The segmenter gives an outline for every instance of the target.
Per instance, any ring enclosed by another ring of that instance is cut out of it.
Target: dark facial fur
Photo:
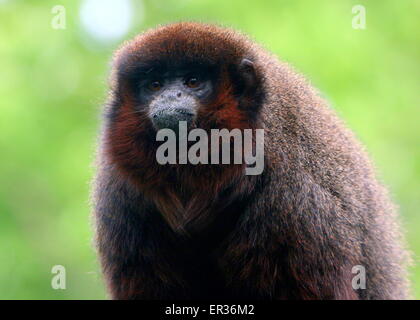
[[[117,299],[170,299],[231,298],[266,299],[397,299],[407,297],[405,269],[406,253],[402,247],[395,211],[384,189],[377,181],[369,161],[358,142],[309,84],[286,65],[243,36],[233,31],[214,26],[195,23],[178,23],[148,31],[125,45],[116,53],[111,80],[111,94],[107,104],[93,200],[98,251],[111,297]],[[156,161],[156,131],[160,128],[172,127],[180,120],[186,120],[190,125],[208,130],[212,128],[265,129],[265,169],[261,176],[245,176],[243,165],[159,165]],[[366,267],[367,289],[358,291],[352,288],[352,268],[355,264]],[[191,77],[200,79],[200,87],[190,88],[185,85]]]
[[[156,130],[167,128],[177,129],[179,121],[185,121],[191,125],[195,123],[197,114],[200,110],[200,106],[204,105],[207,101],[212,93],[212,89],[217,79],[208,72],[204,67],[181,70],[171,70],[159,69],[151,67],[148,72],[142,76],[139,82],[139,102],[138,109],[146,108],[148,115]]]

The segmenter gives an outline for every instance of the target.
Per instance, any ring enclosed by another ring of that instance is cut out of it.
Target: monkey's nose
[[[178,90],[167,90],[162,94],[163,98],[167,99],[169,101],[175,101],[182,97],[182,91]]]

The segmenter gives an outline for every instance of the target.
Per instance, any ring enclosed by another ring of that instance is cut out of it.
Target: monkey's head
[[[156,130],[164,128],[176,128],[179,121],[185,121],[194,126],[209,128],[241,128],[250,127],[259,105],[261,80],[254,65],[251,51],[247,52],[237,34],[233,35],[229,30],[196,23],[179,23],[152,30],[139,36],[121,48],[117,53],[114,66],[114,74],[116,82],[114,89],[117,96],[121,98],[121,106],[129,104],[133,112],[148,116],[144,120],[150,122]]]
[[[155,159],[156,141],[156,131],[164,128],[177,129],[180,121],[186,121],[190,128],[215,129],[236,129],[257,128],[259,121],[259,111],[263,97],[262,88],[263,80],[255,60],[253,46],[250,41],[235,32],[214,26],[195,23],[178,23],[151,30],[140,35],[117,51],[114,61],[112,76],[112,99],[109,104],[108,113],[109,123],[108,138],[111,142],[112,154],[120,164],[147,157]]]

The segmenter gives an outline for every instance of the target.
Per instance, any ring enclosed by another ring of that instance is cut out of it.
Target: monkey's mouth
[[[178,132],[180,128],[184,126],[189,129],[195,127],[195,123],[196,115],[191,109],[175,108],[164,108],[166,109],[157,110],[150,115],[152,123],[156,130],[166,129],[170,129]]]

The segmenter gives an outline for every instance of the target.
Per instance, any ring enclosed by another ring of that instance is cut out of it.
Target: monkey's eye
[[[162,87],[162,83],[159,81],[153,81],[148,84],[148,88],[153,91],[157,91],[161,89]]]
[[[191,78],[187,78],[185,82],[185,85],[190,88],[197,88],[200,84],[200,80],[196,77],[189,77]]]

